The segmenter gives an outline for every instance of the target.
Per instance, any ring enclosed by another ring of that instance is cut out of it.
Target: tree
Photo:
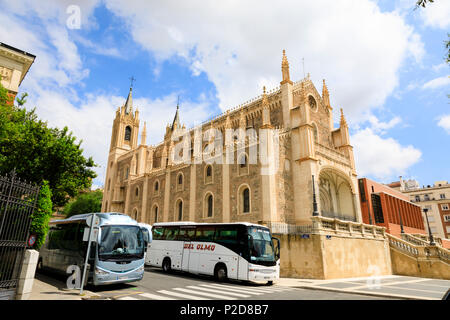
[[[79,194],[75,199],[67,204],[64,208],[63,212],[66,217],[67,218],[74,215],[79,214],[87,213],[100,212],[101,208],[103,193],[100,189],[95,191],[93,191]]]
[[[15,168],[18,176],[29,181],[39,184],[44,180],[48,181],[52,194],[52,202],[54,207],[64,206],[70,198],[75,196],[82,190],[89,189],[96,174],[92,169],[96,165],[91,157],[85,159],[81,146],[82,140],[77,143],[75,138],[66,126],[62,129],[48,127],[47,123],[39,119],[34,110],[28,111],[20,106],[9,104],[10,99],[5,88],[0,86],[0,174],[6,174]],[[24,103],[26,95],[21,96],[19,104]]]
[[[51,198],[52,194],[49,185],[48,181],[44,180],[43,182],[38,196],[36,208],[31,217],[32,220],[30,230],[30,234],[35,234],[37,237],[34,247],[35,249],[39,250],[44,243],[49,228],[48,225],[50,218],[52,214],[52,203]]]

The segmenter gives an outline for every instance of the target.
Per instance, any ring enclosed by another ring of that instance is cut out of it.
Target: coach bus
[[[178,270],[196,274],[213,275],[219,282],[228,279],[242,280],[258,282],[263,281],[270,285],[279,278],[280,254],[280,244],[278,239],[272,237],[269,229],[261,225],[246,223],[217,223],[213,224],[185,222],[175,222],[171,223],[155,223],[152,227],[153,238],[147,253],[150,266],[160,267],[165,271]]]
[[[142,229],[137,222],[126,215],[119,213],[95,213],[99,220],[98,227],[94,228],[94,238],[91,244],[90,256],[88,261],[89,271],[86,278],[87,282],[96,285],[130,282],[142,280],[144,272],[144,255],[145,249]],[[89,228],[86,222],[93,214],[87,214],[75,215],[67,219],[51,221],[46,241],[41,249],[38,264],[38,269],[47,269],[66,274],[68,267],[74,265],[79,267],[82,273],[86,257]]]

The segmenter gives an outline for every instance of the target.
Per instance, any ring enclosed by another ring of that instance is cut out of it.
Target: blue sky
[[[162,139],[166,124],[173,119],[178,95],[181,101],[181,120],[190,127],[262,93],[262,85],[275,88],[281,79],[281,53],[284,48],[290,63],[291,77],[295,82],[303,77],[302,58],[306,59],[304,67],[320,92],[322,79],[326,79],[336,120],[342,107],[350,126],[358,174],[383,182],[395,181],[400,174],[405,178],[413,178],[426,185],[438,180],[450,180],[449,158],[450,152],[449,65],[445,63],[445,41],[450,28],[450,1],[437,0],[427,8],[414,10],[414,0],[387,1],[351,0],[331,1],[229,1],[219,3],[215,1],[135,1],[131,0],[87,1],[51,0],[41,2],[21,0],[15,2],[0,0],[0,41],[37,55],[36,60],[22,84],[21,91],[29,93],[28,107],[36,106],[38,114],[52,126],[68,126],[83,143],[86,156],[93,156],[98,165],[95,186],[102,186],[114,112],[124,101],[128,93],[131,75],[136,79],[133,89],[134,104],[139,108],[141,121],[147,121],[148,143],[154,144]]]

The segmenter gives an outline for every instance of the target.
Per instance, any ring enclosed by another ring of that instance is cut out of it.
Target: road
[[[103,298],[119,300],[386,300],[387,298],[376,297],[367,295],[324,291],[320,290],[304,289],[281,286],[276,285],[270,286],[262,284],[256,284],[237,281],[231,281],[224,283],[217,283],[213,278],[177,272],[166,274],[161,270],[156,268],[146,267],[146,271],[142,280],[134,283],[103,286],[96,288],[89,286],[87,289],[99,295]]]

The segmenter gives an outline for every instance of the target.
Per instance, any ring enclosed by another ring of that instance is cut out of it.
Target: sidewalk
[[[98,298],[101,296],[88,290],[83,290],[83,296],[80,296],[80,290],[74,289],[69,289],[65,288],[65,284],[61,281],[44,274],[36,274],[33,284],[32,292],[30,296],[29,300],[78,300],[93,299]]]
[[[282,286],[286,286],[307,289],[332,291],[336,292],[355,293],[384,297],[409,299],[430,300],[441,300],[445,293],[450,287],[450,280],[445,280],[393,275],[388,276],[370,277],[325,280],[305,279],[281,278],[276,284]]]

